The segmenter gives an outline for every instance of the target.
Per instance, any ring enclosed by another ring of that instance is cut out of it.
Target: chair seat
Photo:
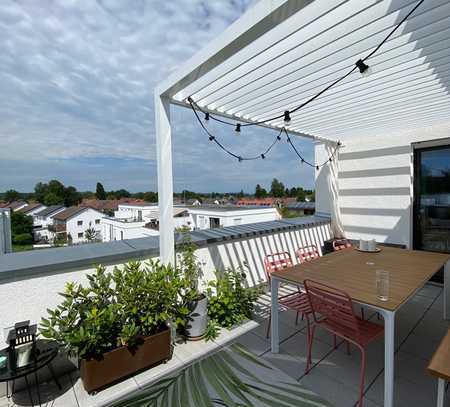
[[[377,338],[383,334],[384,330],[383,326],[357,317],[358,328],[359,332],[357,333],[347,327],[343,325],[327,321],[326,319],[319,322],[318,324],[322,326],[326,329],[334,333],[339,336],[354,342],[358,343],[364,347]]]
[[[312,313],[312,309],[311,309],[307,295],[301,292],[297,292],[283,296],[278,298],[278,302],[285,307],[293,310],[307,314]]]

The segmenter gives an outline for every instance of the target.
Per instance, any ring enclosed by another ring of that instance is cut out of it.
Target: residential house
[[[289,211],[294,213],[299,216],[309,215],[313,215],[315,212],[315,202],[293,202],[287,204],[286,207]]]
[[[27,202],[19,200],[20,201],[13,201],[6,203],[2,204],[2,208],[8,208],[12,211],[15,212],[23,208],[28,205]]]
[[[92,239],[97,240],[101,240],[101,220],[104,215],[100,212],[91,208],[79,206],[72,206],[60,212],[53,216],[53,224],[49,226],[49,230],[55,233],[55,237],[67,238],[68,241],[75,244],[82,243],[90,240],[86,235],[87,230],[93,230],[93,234]]]
[[[276,208],[256,207],[247,207],[245,208],[233,206],[203,206],[199,207],[188,207],[189,213],[192,218],[192,225],[194,229],[206,229],[255,223],[271,221],[280,219],[281,217]]]
[[[106,217],[102,218],[102,238],[104,242],[159,235],[159,221],[160,215],[158,206],[150,205],[124,205],[120,205],[115,217]],[[192,229],[192,220],[187,209],[178,207],[174,209],[174,221],[176,229],[185,228]]]
[[[28,216],[32,216],[37,213],[41,211],[46,208],[48,207],[38,202],[34,202],[36,203],[30,203],[20,209],[19,209],[16,211],[24,214]]]
[[[50,232],[48,227],[53,224],[53,216],[61,212],[67,208],[61,205],[52,205],[33,214],[33,233],[35,241],[50,241],[54,239],[54,234],[51,230]]]

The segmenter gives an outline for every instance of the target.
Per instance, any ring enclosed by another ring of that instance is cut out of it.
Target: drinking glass
[[[376,280],[377,296],[379,300],[384,301],[388,301],[389,297],[389,272],[384,270],[377,270],[376,273]]]

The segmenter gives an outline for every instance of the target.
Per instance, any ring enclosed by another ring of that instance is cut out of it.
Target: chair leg
[[[271,313],[270,311],[269,316],[267,330],[266,335],[267,340],[269,337],[270,330],[271,324]]]
[[[314,336],[316,326],[317,325],[313,324],[311,331],[309,335],[308,345],[307,362],[305,370],[305,374],[308,374],[312,366],[312,348]],[[309,320],[308,316],[306,317],[308,322]],[[309,322],[308,323],[308,330],[309,328]]]
[[[302,314],[301,319],[303,322],[305,314],[303,312]]]
[[[298,325],[298,321],[299,313],[297,310],[296,315],[296,319],[295,324]]]
[[[363,407],[364,388],[365,382],[365,378],[366,358],[366,353],[365,349],[361,347],[360,349],[361,351],[361,362],[360,383],[360,395],[358,405],[358,407]]]
[[[365,320],[365,315],[364,308],[361,307],[361,319],[364,320]]]
[[[347,355],[350,355],[351,354],[350,349],[350,342],[348,341],[346,341],[346,347]]]
[[[335,335],[333,335],[334,347],[335,351],[337,348],[337,336]]]

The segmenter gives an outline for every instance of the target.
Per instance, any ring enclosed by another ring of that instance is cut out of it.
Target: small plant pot
[[[79,362],[80,374],[85,390],[89,393],[93,393],[130,376],[140,371],[167,361],[171,358],[171,335],[170,330],[167,326],[163,331],[151,336],[143,337],[142,342],[134,349],[130,349],[125,346],[120,347],[104,354],[101,360],[89,360],[81,359]]]
[[[188,340],[197,340],[202,338],[205,334],[207,327],[208,320],[207,307],[208,301],[206,296],[202,295],[196,302],[193,311],[188,315],[188,319],[187,324],[185,330],[186,336]]]

